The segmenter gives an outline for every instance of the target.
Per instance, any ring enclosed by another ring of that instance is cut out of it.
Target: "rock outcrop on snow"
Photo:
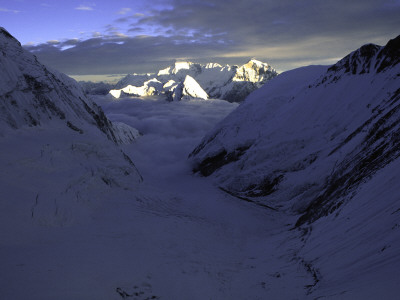
[[[276,76],[277,72],[273,68],[267,64],[256,60],[252,60],[241,66],[224,66],[214,63],[209,63],[205,65],[191,62],[177,62],[173,65],[157,72],[157,74],[133,75],[128,75],[119,82],[114,89],[109,92],[116,98],[127,95],[138,96],[158,95],[165,94],[168,100],[178,100],[192,98],[206,99],[210,98],[227,100],[231,102],[240,102],[253,91],[259,88],[266,82]],[[156,81],[160,83],[157,87],[153,85],[151,90],[147,89],[149,80]]]

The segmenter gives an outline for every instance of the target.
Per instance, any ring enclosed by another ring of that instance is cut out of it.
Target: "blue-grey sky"
[[[370,42],[383,45],[390,39],[400,34],[400,0],[226,0],[97,0],[87,1],[71,0],[67,1],[45,0],[0,0],[0,26],[4,27],[44,63],[70,75],[119,74],[153,72],[168,65],[175,60],[188,60],[200,62],[212,62],[242,64],[249,58],[255,58],[267,62],[280,71],[311,64],[330,64],[364,44]]]

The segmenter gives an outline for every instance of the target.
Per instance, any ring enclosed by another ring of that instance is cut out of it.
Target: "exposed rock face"
[[[333,82],[339,80],[344,75],[350,73],[354,75],[358,74],[373,73],[380,73],[400,63],[400,38],[395,38],[397,39],[390,40],[387,45],[383,48],[377,45],[372,44],[368,44],[351,53],[334,65],[328,69],[326,76],[322,80],[323,83],[328,82]]]
[[[145,79],[153,78],[162,84],[155,87],[151,92],[152,95],[166,94],[168,100],[178,100],[192,98],[206,99],[211,98],[215,98],[227,100],[233,102],[240,102],[253,91],[261,86],[267,81],[276,76],[277,72],[269,65],[255,60],[251,60],[241,67],[235,66],[224,66],[214,63],[209,63],[205,65],[189,62],[178,62],[171,66],[159,71],[156,75],[147,74],[145,75],[129,75],[123,79],[116,85],[116,89],[109,91],[116,98],[126,95],[141,96],[145,96],[149,95],[146,85]],[[198,92],[193,91],[185,93],[180,92],[186,89],[189,85]]]
[[[298,220],[297,226],[314,221],[335,211],[353,197],[359,187],[400,156],[400,87],[399,36],[384,47],[371,44],[364,46],[350,54],[331,67],[306,67],[283,73],[254,93],[203,140],[191,155],[194,170],[206,176],[212,175],[221,188],[240,197],[284,210],[302,214]]]

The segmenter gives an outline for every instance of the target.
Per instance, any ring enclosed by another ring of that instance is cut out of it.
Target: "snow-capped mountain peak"
[[[21,46],[20,42],[11,35],[4,27],[0,27],[0,39],[4,40],[2,41],[4,44],[5,40],[13,41],[11,42],[14,43],[20,46]]]
[[[380,46],[373,44],[367,44],[352,52],[348,55],[329,68],[326,74],[324,75],[322,80],[316,84],[335,82],[345,75],[369,74],[370,73],[374,74],[383,72],[398,65],[400,61],[400,36],[389,41],[385,47]]]
[[[374,63],[376,58],[376,54],[379,52],[380,48],[379,46],[372,44],[367,44],[353,52],[348,55],[333,66],[329,68],[329,71],[348,73],[355,74],[361,74],[368,73],[376,68]]]
[[[178,61],[180,62],[176,62],[172,65],[164,69],[160,70],[157,72],[157,76],[171,76],[176,78],[178,76],[182,78],[183,78],[188,74],[193,72],[193,68],[196,64],[192,62],[188,61]]]
[[[203,67],[206,69],[210,69],[217,68],[221,69],[223,68],[222,65],[221,65],[217,63],[208,63]]]
[[[399,36],[394,39],[390,40],[384,48],[378,53],[377,57],[377,61],[379,61],[379,65],[377,68],[377,72],[385,71],[386,69],[394,66],[399,64],[400,62],[400,36]]]
[[[193,84],[193,79],[202,91],[200,97],[194,97],[205,99],[206,94],[211,98],[215,98],[227,100],[233,102],[239,102],[245,98],[250,93],[261,86],[267,81],[276,76],[277,72],[273,68],[267,64],[253,59],[242,66],[222,66],[217,63],[208,63],[204,65],[187,61],[176,62],[170,66],[157,72],[157,75],[153,77],[163,84],[153,94],[166,94],[169,100],[172,94],[176,95],[173,97],[176,101],[176,96],[181,94],[178,90],[175,94],[170,88],[181,86],[189,75]],[[109,91],[114,97],[118,98],[122,95],[147,96],[148,94],[145,90],[144,84],[145,80],[142,78],[133,78],[129,75],[118,83],[115,90]],[[130,85],[137,88],[126,88]],[[144,92],[141,94],[136,92],[140,90]],[[177,83],[173,85],[167,83],[173,82]]]
[[[191,98],[209,99],[207,94],[201,87],[197,82],[197,81],[187,74],[183,83],[183,88],[182,95]]]
[[[171,72],[173,74],[177,74],[179,71],[184,70],[189,70],[190,68],[193,64],[192,62],[187,62],[183,61],[181,62],[175,62],[174,67]]]
[[[172,74],[171,73],[171,66],[170,66],[166,68],[158,71],[157,76],[168,75]]]
[[[266,63],[252,59],[251,60],[237,69],[235,75],[232,80],[235,81],[246,81],[255,83],[258,82],[262,82],[271,79],[277,75],[277,72],[270,66]]]

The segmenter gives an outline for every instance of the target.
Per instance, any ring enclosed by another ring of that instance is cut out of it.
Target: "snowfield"
[[[1,278],[1,296],[5,299],[123,299],[131,295],[136,299],[230,299],[263,299],[267,294],[282,298],[292,298],[306,293],[305,286],[313,283],[313,278],[299,258],[292,255],[299,233],[288,231],[291,220],[281,215],[238,200],[217,189],[207,179],[192,176],[186,156],[203,135],[224,116],[238,105],[222,101],[190,101],[178,103],[159,101],[128,100],[117,102],[96,98],[113,121],[123,121],[138,128],[143,135],[133,144],[124,146],[123,150],[134,159],[144,179],[141,184],[125,190],[106,184],[101,180],[93,181],[85,197],[78,199],[66,195],[56,195],[46,182],[62,185],[76,166],[71,165],[71,160],[81,164],[89,156],[71,157],[68,151],[58,149],[54,135],[42,141],[28,138],[36,135],[35,129],[26,129],[2,140],[2,150],[12,142],[21,145],[2,157],[1,164],[7,172],[2,172],[1,187],[3,195],[1,203],[1,235],[0,262],[2,267]],[[51,139],[52,143],[43,155],[33,146]],[[79,182],[71,182],[70,187],[79,192]],[[34,150],[26,152],[25,145]],[[283,288],[290,285],[291,289]]]
[[[64,197],[51,197],[51,189],[47,188],[47,199],[41,194],[32,196],[26,190],[38,190],[38,184],[63,182],[64,173],[56,181],[49,169],[49,177],[34,178],[42,166],[38,153],[23,151],[2,156],[2,164],[8,171],[2,174],[1,228],[0,262],[2,267],[1,278],[1,294],[4,299],[149,299],[239,299],[313,299],[320,297],[331,299],[378,298],[383,295],[388,299],[395,299],[393,285],[398,283],[397,253],[400,229],[396,222],[396,174],[390,179],[376,177],[377,184],[384,181],[388,193],[380,196],[392,198],[392,206],[385,209],[392,214],[393,228],[387,228],[387,214],[374,216],[375,203],[374,182],[370,183],[340,217],[339,222],[322,222],[321,226],[315,225],[313,234],[292,229],[297,217],[257,206],[234,197],[218,189],[209,179],[193,175],[186,157],[204,134],[238,105],[222,101],[186,101],[175,103],[153,100],[128,99],[116,102],[107,97],[96,97],[96,102],[102,105],[111,121],[121,121],[138,128],[142,135],[132,144],[122,146],[124,151],[132,157],[144,180],[132,189],[126,190],[110,186],[99,180],[92,183],[85,201]],[[24,145],[34,133],[28,130],[13,137]],[[381,242],[371,247],[368,238],[372,232],[374,236],[381,236]],[[386,271],[378,274],[369,272],[382,264]],[[73,159],[59,152],[51,153],[66,161]],[[358,249],[364,249],[369,255],[365,258],[357,256]],[[381,226],[370,225],[374,218],[380,220]],[[354,266],[358,261],[357,276],[353,277]],[[314,263],[322,264],[323,268],[315,268]],[[354,210],[358,210],[362,217],[358,217]]]

